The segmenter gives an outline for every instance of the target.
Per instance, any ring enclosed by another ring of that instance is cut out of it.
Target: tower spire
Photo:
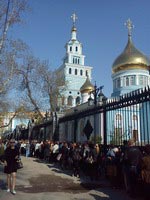
[[[76,40],[77,38],[76,39],[77,30],[75,26],[75,23],[77,19],[78,19],[76,14],[74,12],[71,17],[73,22],[73,26],[71,31],[72,33],[71,32],[72,36],[71,34],[71,40]]]
[[[134,26],[131,20],[130,21],[130,17],[125,23],[126,28],[127,26],[128,32],[128,37],[131,38],[132,34],[132,30],[134,27]]]

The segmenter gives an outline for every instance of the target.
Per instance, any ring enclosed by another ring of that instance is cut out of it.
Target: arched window
[[[130,83],[131,85],[135,85],[135,76],[131,76],[130,79]]]
[[[80,74],[82,77],[83,74],[83,70],[80,70]]]
[[[117,88],[119,88],[121,84],[120,83],[120,78],[118,78],[117,81]]]
[[[73,73],[72,72],[72,69],[70,67],[69,69],[69,74]]]
[[[88,76],[88,71],[86,69],[86,76]]]
[[[142,85],[143,85],[143,80],[144,76],[140,75],[139,78],[139,84]]]
[[[72,106],[73,101],[73,97],[71,96],[69,96],[68,99],[67,105],[70,106]]]
[[[76,53],[78,51],[78,47],[76,47]]]
[[[76,105],[79,105],[80,103],[80,99],[79,95],[76,99]]]
[[[144,86],[148,85],[148,81],[146,76],[144,76],[144,78],[143,82]]]
[[[78,57],[73,57],[73,64],[80,64],[80,58]]]
[[[126,77],[126,86],[129,86],[129,77]]]
[[[75,75],[77,75],[77,69],[75,69]]]
[[[72,46],[70,46],[70,53],[72,50]]]

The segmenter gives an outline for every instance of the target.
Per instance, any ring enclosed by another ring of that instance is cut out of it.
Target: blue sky
[[[75,12],[79,18],[76,23],[77,31],[77,38],[83,45],[83,53],[86,57],[85,60],[85,64],[93,67],[92,82],[96,82],[98,86],[104,85],[104,93],[108,98],[112,92],[112,87],[111,68],[114,61],[118,55],[122,52],[126,45],[127,41],[127,28],[123,25],[129,17],[134,25],[132,37],[135,46],[141,51],[148,56],[150,56],[150,0],[28,0],[32,11],[24,15],[25,23],[19,26],[15,26],[12,33],[16,38],[19,38],[26,42],[31,48],[35,56],[40,58],[42,60],[48,59],[53,69],[59,67],[62,63],[62,59],[65,54],[65,45],[71,37],[71,30],[72,24],[71,15]]]

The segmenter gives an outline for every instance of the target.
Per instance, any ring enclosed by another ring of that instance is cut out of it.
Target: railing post
[[[107,128],[106,115],[106,111],[105,106],[104,104],[103,115],[103,123],[104,137],[104,147],[106,151],[107,143]]]
[[[107,99],[104,95],[103,100],[102,109],[103,107],[102,111],[103,109],[103,128],[104,134],[103,132],[104,136],[104,153],[106,153],[107,147],[107,125],[106,110],[106,105]]]

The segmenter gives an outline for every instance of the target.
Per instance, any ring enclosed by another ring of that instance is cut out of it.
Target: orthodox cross
[[[131,20],[129,19],[128,19],[125,24],[126,28],[127,26],[128,32],[128,36],[131,36],[132,34],[132,30],[134,27],[134,26]]]
[[[75,25],[76,20],[78,19],[76,14],[74,12],[71,17],[73,21],[73,25]]]

